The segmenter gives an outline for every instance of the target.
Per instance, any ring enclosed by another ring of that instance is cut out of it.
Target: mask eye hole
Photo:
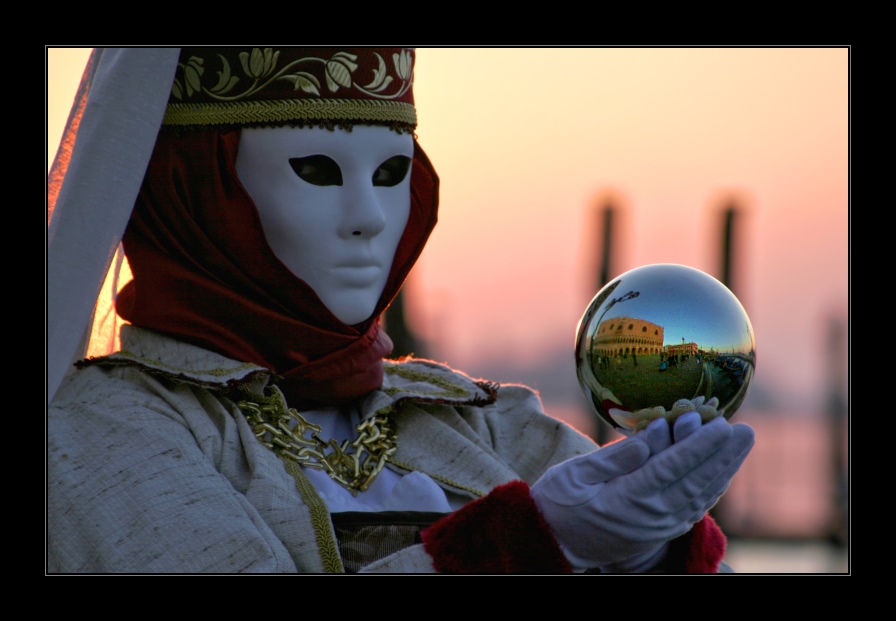
[[[407,175],[410,168],[411,161],[410,157],[398,155],[391,158],[382,163],[375,172],[372,179],[374,186],[392,187],[402,182]]]
[[[290,158],[289,162],[297,176],[306,182],[318,186],[341,186],[343,182],[340,168],[338,164],[332,159],[324,155],[313,155],[305,157]]]

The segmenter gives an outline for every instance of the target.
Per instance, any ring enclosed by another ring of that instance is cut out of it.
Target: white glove
[[[722,416],[701,425],[700,413],[692,412],[678,417],[674,425],[674,443],[667,419],[656,419],[643,431],[588,454],[568,460],[551,468],[531,486],[532,496],[573,566],[578,569],[598,568],[606,572],[643,572],[663,561],[669,541],[688,532],[719,499],[753,446],[755,432],[745,424],[732,425]]]

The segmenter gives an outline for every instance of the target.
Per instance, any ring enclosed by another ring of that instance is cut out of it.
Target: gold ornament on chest
[[[273,394],[257,401],[239,400],[237,404],[251,426],[256,437],[266,446],[282,458],[296,462],[305,467],[323,470],[334,480],[354,495],[367,490],[384,467],[387,460],[397,449],[397,434],[392,420],[385,416],[376,416],[365,419],[356,426],[357,438],[339,443],[333,439],[326,441],[320,437],[321,427],[308,421],[295,408],[287,408],[281,394]]]

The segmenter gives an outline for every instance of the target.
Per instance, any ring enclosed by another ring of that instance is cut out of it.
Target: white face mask
[[[353,325],[370,318],[386,283],[397,247],[409,217],[411,162],[413,158],[413,137],[378,126],[355,126],[352,131],[286,127],[242,129],[236,168],[240,180],[255,204],[269,245],[277,257],[299,278],[308,284],[332,313],[345,324]]]

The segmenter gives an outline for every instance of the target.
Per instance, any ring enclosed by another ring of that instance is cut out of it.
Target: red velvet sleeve
[[[433,559],[436,570],[442,573],[461,574],[542,574],[571,573],[572,569],[531,497],[528,485],[521,481],[514,481],[498,487],[486,496],[471,502],[460,509],[443,518],[421,533],[425,549]]]
[[[701,521],[697,522],[689,532],[671,542],[663,568],[664,573],[692,574],[709,573],[717,573],[727,549],[727,539],[713,518],[708,513]]]
[[[425,549],[432,558],[436,571],[453,574],[552,574],[571,573],[572,569],[531,497],[528,485],[520,480],[499,486],[485,497],[474,501],[438,521],[421,534]],[[716,573],[725,553],[727,540],[714,520],[708,514],[686,534],[672,541],[662,569],[665,573]]]

